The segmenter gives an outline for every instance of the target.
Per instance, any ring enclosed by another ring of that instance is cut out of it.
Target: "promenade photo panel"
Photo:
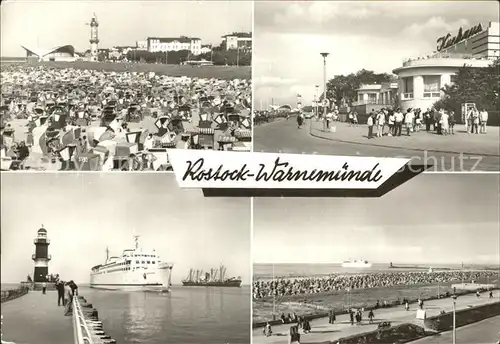
[[[249,2],[126,2],[77,2],[69,1],[47,2],[24,1],[4,3],[2,7],[2,45],[0,54],[2,91],[0,96],[1,170],[63,171],[171,171],[167,149],[199,149],[241,151],[251,151],[252,57],[252,22],[253,4]],[[59,20],[46,20],[54,14]]]
[[[500,320],[500,285],[499,188],[500,176],[496,174],[433,174],[425,173],[415,178],[380,198],[331,199],[313,198],[254,199],[252,314],[253,330],[253,343],[393,343],[398,341],[421,343],[449,343],[454,335],[459,343],[492,343],[498,340],[498,324]]]
[[[411,158],[414,164],[433,165],[431,171],[498,171],[500,167],[500,115],[498,111],[499,81],[499,4],[495,2],[461,2],[460,8],[449,2],[337,2],[310,1],[299,3],[277,2],[255,2],[255,48],[253,80],[255,86],[254,151],[312,154]]]
[[[159,344],[164,343],[250,343],[251,227],[250,199],[205,198],[199,189],[179,189],[174,174],[48,173],[12,173],[2,173],[1,264],[2,298],[2,343],[75,344],[74,334],[82,338],[90,335],[94,343],[135,343]]]

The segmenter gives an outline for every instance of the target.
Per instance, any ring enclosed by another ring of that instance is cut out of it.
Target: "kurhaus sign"
[[[440,51],[451,46],[460,42],[478,33],[483,31],[482,25],[479,24],[469,29],[462,33],[462,28],[459,29],[458,34],[453,38],[449,32],[446,36],[441,37],[437,39],[437,51]]]

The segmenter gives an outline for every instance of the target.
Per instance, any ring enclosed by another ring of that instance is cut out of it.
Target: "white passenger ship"
[[[345,261],[342,263],[342,267],[345,268],[368,268],[372,267],[372,264],[365,260],[361,259],[359,260],[353,260]]]
[[[169,291],[171,286],[171,276],[173,264],[162,261],[155,251],[146,251],[139,247],[138,236],[134,236],[135,249],[125,249],[120,257],[113,256],[109,258],[109,250],[106,249],[107,258],[105,264],[97,265],[92,268],[90,276],[90,286],[94,288],[118,290],[152,290]]]

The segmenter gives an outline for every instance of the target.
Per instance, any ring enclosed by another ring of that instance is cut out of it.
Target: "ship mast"
[[[139,247],[138,238],[139,240],[139,235],[134,235],[135,249],[137,250]]]

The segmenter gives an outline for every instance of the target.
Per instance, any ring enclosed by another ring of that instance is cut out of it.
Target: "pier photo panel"
[[[380,198],[281,198],[254,198],[252,307],[253,343],[393,343],[397,342],[426,343],[451,343],[454,336],[457,343],[493,343],[497,341],[500,321],[500,189],[500,174],[458,174],[426,173],[416,177]]]
[[[304,1],[300,2],[276,1],[256,1],[254,12],[254,57],[253,72],[254,94],[254,151],[356,156],[401,157],[411,159],[414,164],[432,165],[431,171],[465,172],[476,171],[499,171],[500,165],[499,61],[498,39],[500,30],[499,3],[495,1],[460,1],[461,7],[450,1]]]
[[[1,170],[64,171],[168,171],[172,168],[166,149],[199,149],[250,152],[252,133],[252,83],[251,79],[253,7],[252,1],[69,1],[27,1],[7,1],[2,3],[2,44],[0,54],[2,92],[0,98]],[[47,20],[55,15],[59,20]]]
[[[20,173],[10,172],[1,174],[1,263],[3,340],[19,344],[66,344],[74,342],[73,335],[87,336],[87,329],[95,343],[109,343],[108,338],[123,344],[141,343],[156,344],[171,343],[250,344],[251,335],[251,199],[205,198],[200,189],[180,189],[173,174],[148,173]],[[82,322],[88,327],[77,330]]]

